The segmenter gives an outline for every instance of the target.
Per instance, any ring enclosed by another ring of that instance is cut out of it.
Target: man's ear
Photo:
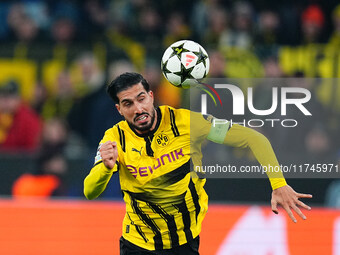
[[[121,115],[123,116],[120,110],[120,105],[119,104],[115,104],[116,108]]]
[[[150,90],[148,93],[152,99],[152,102],[154,102],[154,96],[153,91]]]

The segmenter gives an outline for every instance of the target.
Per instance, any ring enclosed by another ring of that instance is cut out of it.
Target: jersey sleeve
[[[235,124],[230,129],[224,140],[224,144],[235,147],[246,148],[250,148],[258,162],[263,166],[270,166],[278,168],[280,167],[275,154],[269,141],[265,136],[258,132],[252,129]],[[287,185],[285,180],[281,171],[279,172],[267,172],[273,191],[274,190],[280,187]]]
[[[190,112],[190,125],[191,141],[194,142],[202,142],[208,135],[211,128],[211,116],[205,116],[200,113],[196,112]]]
[[[192,141],[202,141],[203,139],[207,139],[216,143],[223,144],[226,135],[230,127],[230,122],[226,120],[222,119],[218,119],[210,115],[203,115],[200,113],[195,112],[191,112],[191,123],[190,127],[192,136]]]
[[[94,165],[84,181],[84,194],[87,199],[94,199],[98,197],[105,189],[112,175],[118,171],[119,167],[118,158],[113,169],[108,169],[104,164],[101,157],[100,152],[101,145],[107,141],[116,141],[114,135],[113,128],[108,130],[107,130],[103,138],[100,142],[98,147],[96,157],[95,155]]]

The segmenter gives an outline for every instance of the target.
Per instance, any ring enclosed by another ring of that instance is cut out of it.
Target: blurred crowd
[[[92,158],[105,130],[121,119],[105,91],[106,84],[119,74],[126,71],[140,71],[149,82],[156,95],[157,105],[168,104],[176,107],[187,106],[185,91],[169,85],[164,79],[160,71],[160,60],[164,50],[173,42],[183,39],[190,39],[198,42],[208,51],[211,62],[209,76],[216,78],[274,78],[297,77],[326,78],[322,81],[302,84],[312,92],[311,106],[316,114],[317,122],[303,124],[295,133],[286,129],[262,130],[282,153],[293,155],[303,152],[307,158],[340,160],[340,137],[337,132],[340,126],[340,82],[332,78],[340,78],[340,5],[335,1],[306,0],[302,1],[232,1],[210,0],[191,1],[187,0],[160,1],[148,0],[92,0],[78,1],[22,0],[22,1],[0,1],[0,150],[2,154],[24,153],[36,158],[35,170],[20,176],[13,184],[12,195],[38,194],[42,196],[61,195],[67,196],[70,192],[63,181],[68,171],[68,160],[81,157],[88,159],[84,174],[91,168]],[[255,88],[254,95],[260,105],[266,108],[271,98],[271,85],[263,84]],[[290,118],[297,117],[293,111]],[[46,183],[45,187],[35,183]]]

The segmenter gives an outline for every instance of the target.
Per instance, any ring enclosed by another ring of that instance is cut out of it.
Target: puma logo
[[[132,151],[137,152],[141,155],[141,152],[143,147],[142,146],[140,150],[138,150],[134,148],[132,148]]]

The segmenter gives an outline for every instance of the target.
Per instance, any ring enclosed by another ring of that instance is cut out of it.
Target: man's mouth
[[[145,122],[148,118],[148,114],[142,114],[140,115],[135,118],[135,122],[140,123],[140,124]]]

